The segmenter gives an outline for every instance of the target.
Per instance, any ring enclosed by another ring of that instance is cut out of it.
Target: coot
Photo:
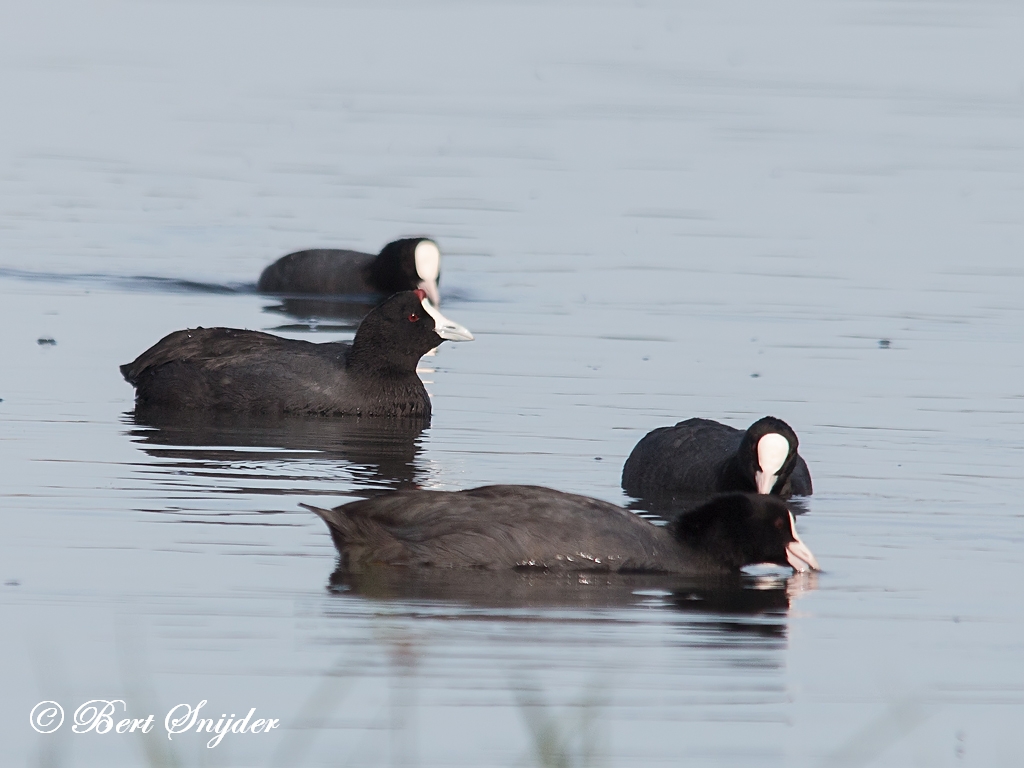
[[[440,272],[440,251],[435,242],[426,238],[406,238],[389,243],[376,255],[357,251],[337,249],[315,249],[299,251],[282,257],[264,269],[257,284],[257,289],[263,293],[352,295],[381,294],[389,295],[400,291],[422,289],[435,306],[440,306],[438,287]]]
[[[260,332],[222,328],[200,328],[173,332],[120,370],[127,381],[136,388],[136,410],[163,409],[207,409],[239,412],[429,417],[431,410],[429,398],[415,370],[421,356],[444,340],[465,341],[474,339],[467,329],[442,317],[422,291],[400,292],[368,314],[359,327],[352,343],[341,342],[319,343],[287,339]]]
[[[812,495],[812,483],[807,465],[797,453],[798,439],[791,427],[781,419],[766,417],[757,421],[745,432],[711,420],[694,418],[651,431],[636,445],[624,465],[622,476],[622,488],[636,498],[656,499],[689,494],[735,491],[769,493],[786,498],[792,495]]]
[[[303,505],[325,520],[340,555],[339,568],[355,573],[374,565],[490,569],[540,569],[557,572],[578,571],[647,572],[690,574],[729,573],[756,562],[789,565],[798,571],[819,570],[818,562],[797,535],[793,518],[785,503],[775,497],[744,494],[722,495],[682,516],[661,528],[620,507],[600,500],[535,486],[497,485],[456,492],[407,490],[349,503],[331,510]]]

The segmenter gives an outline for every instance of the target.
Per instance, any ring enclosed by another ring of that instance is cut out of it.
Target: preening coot
[[[794,431],[785,421],[772,417],[763,417],[744,431],[707,419],[693,418],[651,431],[636,445],[624,465],[622,476],[622,488],[633,497],[656,499],[680,495],[734,491],[768,493],[787,498],[792,495],[812,495],[812,483],[807,465],[797,452],[798,440]]]

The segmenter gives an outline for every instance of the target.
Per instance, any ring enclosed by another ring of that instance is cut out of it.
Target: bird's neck
[[[375,343],[371,340],[355,338],[346,359],[346,367],[351,375],[374,374],[400,378],[411,376],[416,378],[416,368],[419,356],[395,349],[384,343]]]

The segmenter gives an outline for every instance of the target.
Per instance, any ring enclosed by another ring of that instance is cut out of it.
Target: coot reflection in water
[[[194,473],[242,460],[271,463],[286,462],[345,462],[356,486],[350,490],[353,495],[370,495],[378,491],[414,487],[424,479],[425,472],[419,459],[422,452],[421,439],[426,425],[421,420],[389,419],[349,416],[326,418],[282,415],[237,414],[226,412],[171,412],[159,410],[126,413],[126,422],[135,425],[129,434],[145,453],[162,461],[165,468],[184,468]],[[290,477],[274,471],[272,478],[278,481],[295,481],[294,487],[265,489],[266,494],[296,494],[310,492],[301,482],[311,480],[308,474]],[[260,449],[257,455],[251,449]]]
[[[356,329],[363,318],[379,303],[379,299],[373,296],[313,296],[298,295],[276,297],[279,303],[264,305],[263,310],[269,313],[283,315],[297,319],[298,323],[291,323],[277,327],[273,330],[343,331]]]
[[[337,595],[377,600],[466,607],[496,612],[496,617],[507,618],[507,611],[557,609],[599,610],[604,609],[639,609],[679,611],[691,615],[705,630],[763,638],[785,638],[789,610],[796,598],[817,588],[816,573],[797,573],[790,576],[737,574],[709,577],[685,577],[662,574],[610,573],[546,573],[511,571],[472,571],[456,569],[377,567],[355,574],[338,567],[330,576],[327,589]],[[561,612],[552,618],[565,618]]]
[[[707,503],[720,494],[714,493],[677,494],[667,497],[632,499],[625,506],[632,511],[641,513],[643,517],[658,521],[671,522],[681,515]],[[811,506],[810,497],[790,497],[785,503],[792,513],[797,516],[810,512]]]

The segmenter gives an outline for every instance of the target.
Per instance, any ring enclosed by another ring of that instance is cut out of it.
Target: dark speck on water
[[[48,337],[42,337],[37,339],[37,344],[43,346],[51,346],[56,345],[55,339]]]
[[[889,339],[882,339],[878,341],[878,346],[881,348],[886,349],[890,348],[890,343],[891,343]]]

